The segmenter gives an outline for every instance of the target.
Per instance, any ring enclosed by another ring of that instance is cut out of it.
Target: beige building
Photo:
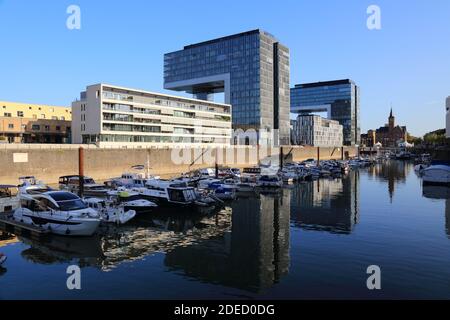
[[[67,107],[43,105],[23,103],[0,101],[0,143],[70,143],[72,113],[71,109]]]
[[[130,145],[145,146],[179,145],[194,144],[229,145],[231,140],[231,105],[223,104],[151,92],[104,84],[97,84],[86,87],[86,91],[81,92],[80,99],[72,103],[73,115],[72,126],[74,143],[95,144],[102,146],[126,146]]]
[[[293,131],[292,140],[299,145],[307,145],[317,147],[339,147],[343,146],[343,127],[338,121],[326,119],[316,115],[299,115],[297,119],[292,126]]]

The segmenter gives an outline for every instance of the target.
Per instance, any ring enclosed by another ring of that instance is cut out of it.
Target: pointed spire
[[[394,117],[393,116],[393,109],[391,105],[390,118]]]

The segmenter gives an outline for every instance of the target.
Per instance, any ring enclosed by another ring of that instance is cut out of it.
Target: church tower
[[[388,122],[389,124],[389,131],[392,132],[395,126],[395,117],[393,115],[393,111],[391,107],[391,110]]]

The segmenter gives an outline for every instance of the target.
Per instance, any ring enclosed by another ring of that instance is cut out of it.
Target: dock
[[[19,236],[22,235],[27,235],[35,239],[39,239],[49,234],[50,231],[38,226],[31,226],[12,219],[12,214],[0,213],[0,230]]]

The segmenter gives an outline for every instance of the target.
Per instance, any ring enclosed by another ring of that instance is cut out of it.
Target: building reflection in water
[[[277,283],[283,275],[287,274],[289,270],[289,246],[290,190],[283,190],[278,194],[260,194],[259,197],[243,198],[232,204],[232,229],[224,235],[193,246],[179,247],[166,254],[165,264],[175,270],[182,270],[187,275],[203,281],[216,283],[253,292],[261,292]]]
[[[368,176],[388,183],[388,190],[391,202],[392,202],[394,197],[396,186],[399,183],[405,184],[408,175],[414,166],[412,162],[407,161],[403,161],[389,160],[368,168]]]
[[[448,237],[450,238],[450,188],[446,186],[423,185],[423,197],[430,199],[443,200],[445,200],[445,230]]]
[[[358,223],[359,217],[359,171],[353,171],[341,179],[324,179],[302,184],[293,189],[291,205],[292,215],[291,219],[296,227],[309,230],[324,231],[335,233],[349,234],[353,229],[354,225]]]

